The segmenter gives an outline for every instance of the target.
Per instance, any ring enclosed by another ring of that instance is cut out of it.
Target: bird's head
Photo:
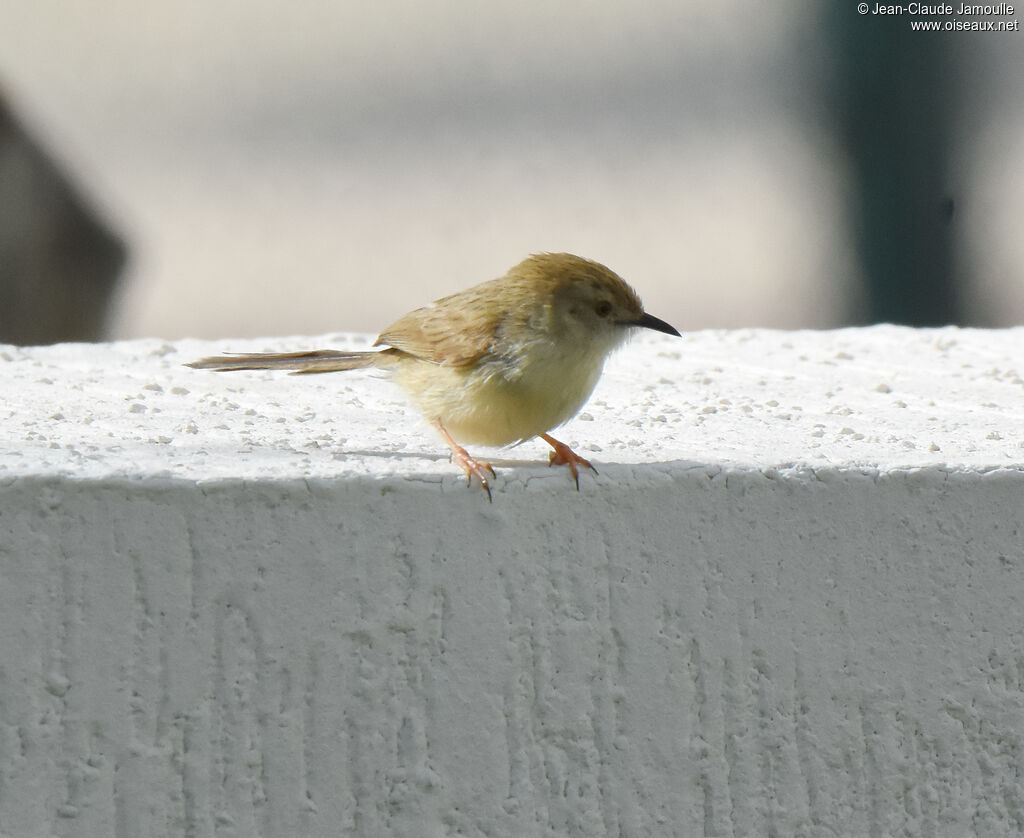
[[[587,338],[610,349],[619,344],[626,336],[630,327],[646,328],[677,336],[681,334],[668,323],[644,311],[640,298],[624,280],[604,265],[568,253],[544,253],[531,256],[510,271],[510,275],[528,282],[547,285],[548,309],[546,313],[550,325],[581,338]]]

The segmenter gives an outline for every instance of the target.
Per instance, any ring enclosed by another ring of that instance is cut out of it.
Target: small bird
[[[579,468],[597,469],[547,432],[571,419],[588,399],[597,382],[607,356],[624,341],[631,327],[643,327],[680,337],[675,327],[644,311],[639,297],[620,276],[597,262],[566,253],[543,253],[530,256],[501,277],[442,298],[403,316],[380,334],[374,345],[387,348],[370,351],[317,350],[288,353],[262,353],[206,357],[187,366],[220,371],[268,369],[286,369],[302,375],[373,367],[386,370],[451,448],[453,460],[465,471],[469,484],[475,476],[492,501],[488,475],[496,475],[490,463],[473,457],[456,441],[501,447],[540,437],[552,447],[548,465],[567,465],[579,490]]]

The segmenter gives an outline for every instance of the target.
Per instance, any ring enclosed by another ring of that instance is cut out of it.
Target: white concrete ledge
[[[449,463],[444,449],[385,380],[363,373],[311,377],[195,372],[182,363],[218,351],[352,344],[351,337],[0,349],[0,836],[662,836],[998,836],[1024,833],[1024,332],[879,328],[818,333],[733,332],[638,340],[614,359],[590,406],[558,435],[599,467],[577,494],[563,469],[548,469],[541,443],[499,452],[493,505]]]

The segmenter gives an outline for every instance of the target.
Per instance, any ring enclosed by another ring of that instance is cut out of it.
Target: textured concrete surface
[[[723,332],[638,340],[617,355],[593,400],[560,434],[596,463],[601,475],[584,475],[580,493],[533,443],[502,453],[493,504],[469,488],[387,381],[360,373],[312,378],[197,372],[180,364],[215,351],[365,343],[366,338],[124,344],[0,349],[0,836],[293,835],[611,835],[1004,836],[1024,831],[1024,583],[1024,380],[1019,373],[1024,333],[882,328],[819,333]]]

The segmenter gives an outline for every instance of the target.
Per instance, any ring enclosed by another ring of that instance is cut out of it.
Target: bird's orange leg
[[[577,465],[588,468],[597,474],[596,468],[587,460],[577,455],[565,444],[555,439],[546,433],[538,435],[554,449],[549,456],[549,465],[568,465],[571,475],[579,492],[579,477]]]
[[[477,460],[470,455],[464,448],[457,444],[445,427],[438,421],[434,421],[434,426],[438,431],[452,450],[452,460],[465,471],[467,478],[467,485],[470,485],[473,476],[477,477],[482,487],[486,491],[489,502],[492,502],[492,496],[486,473],[490,472],[492,477],[496,476],[494,470],[489,462]]]

